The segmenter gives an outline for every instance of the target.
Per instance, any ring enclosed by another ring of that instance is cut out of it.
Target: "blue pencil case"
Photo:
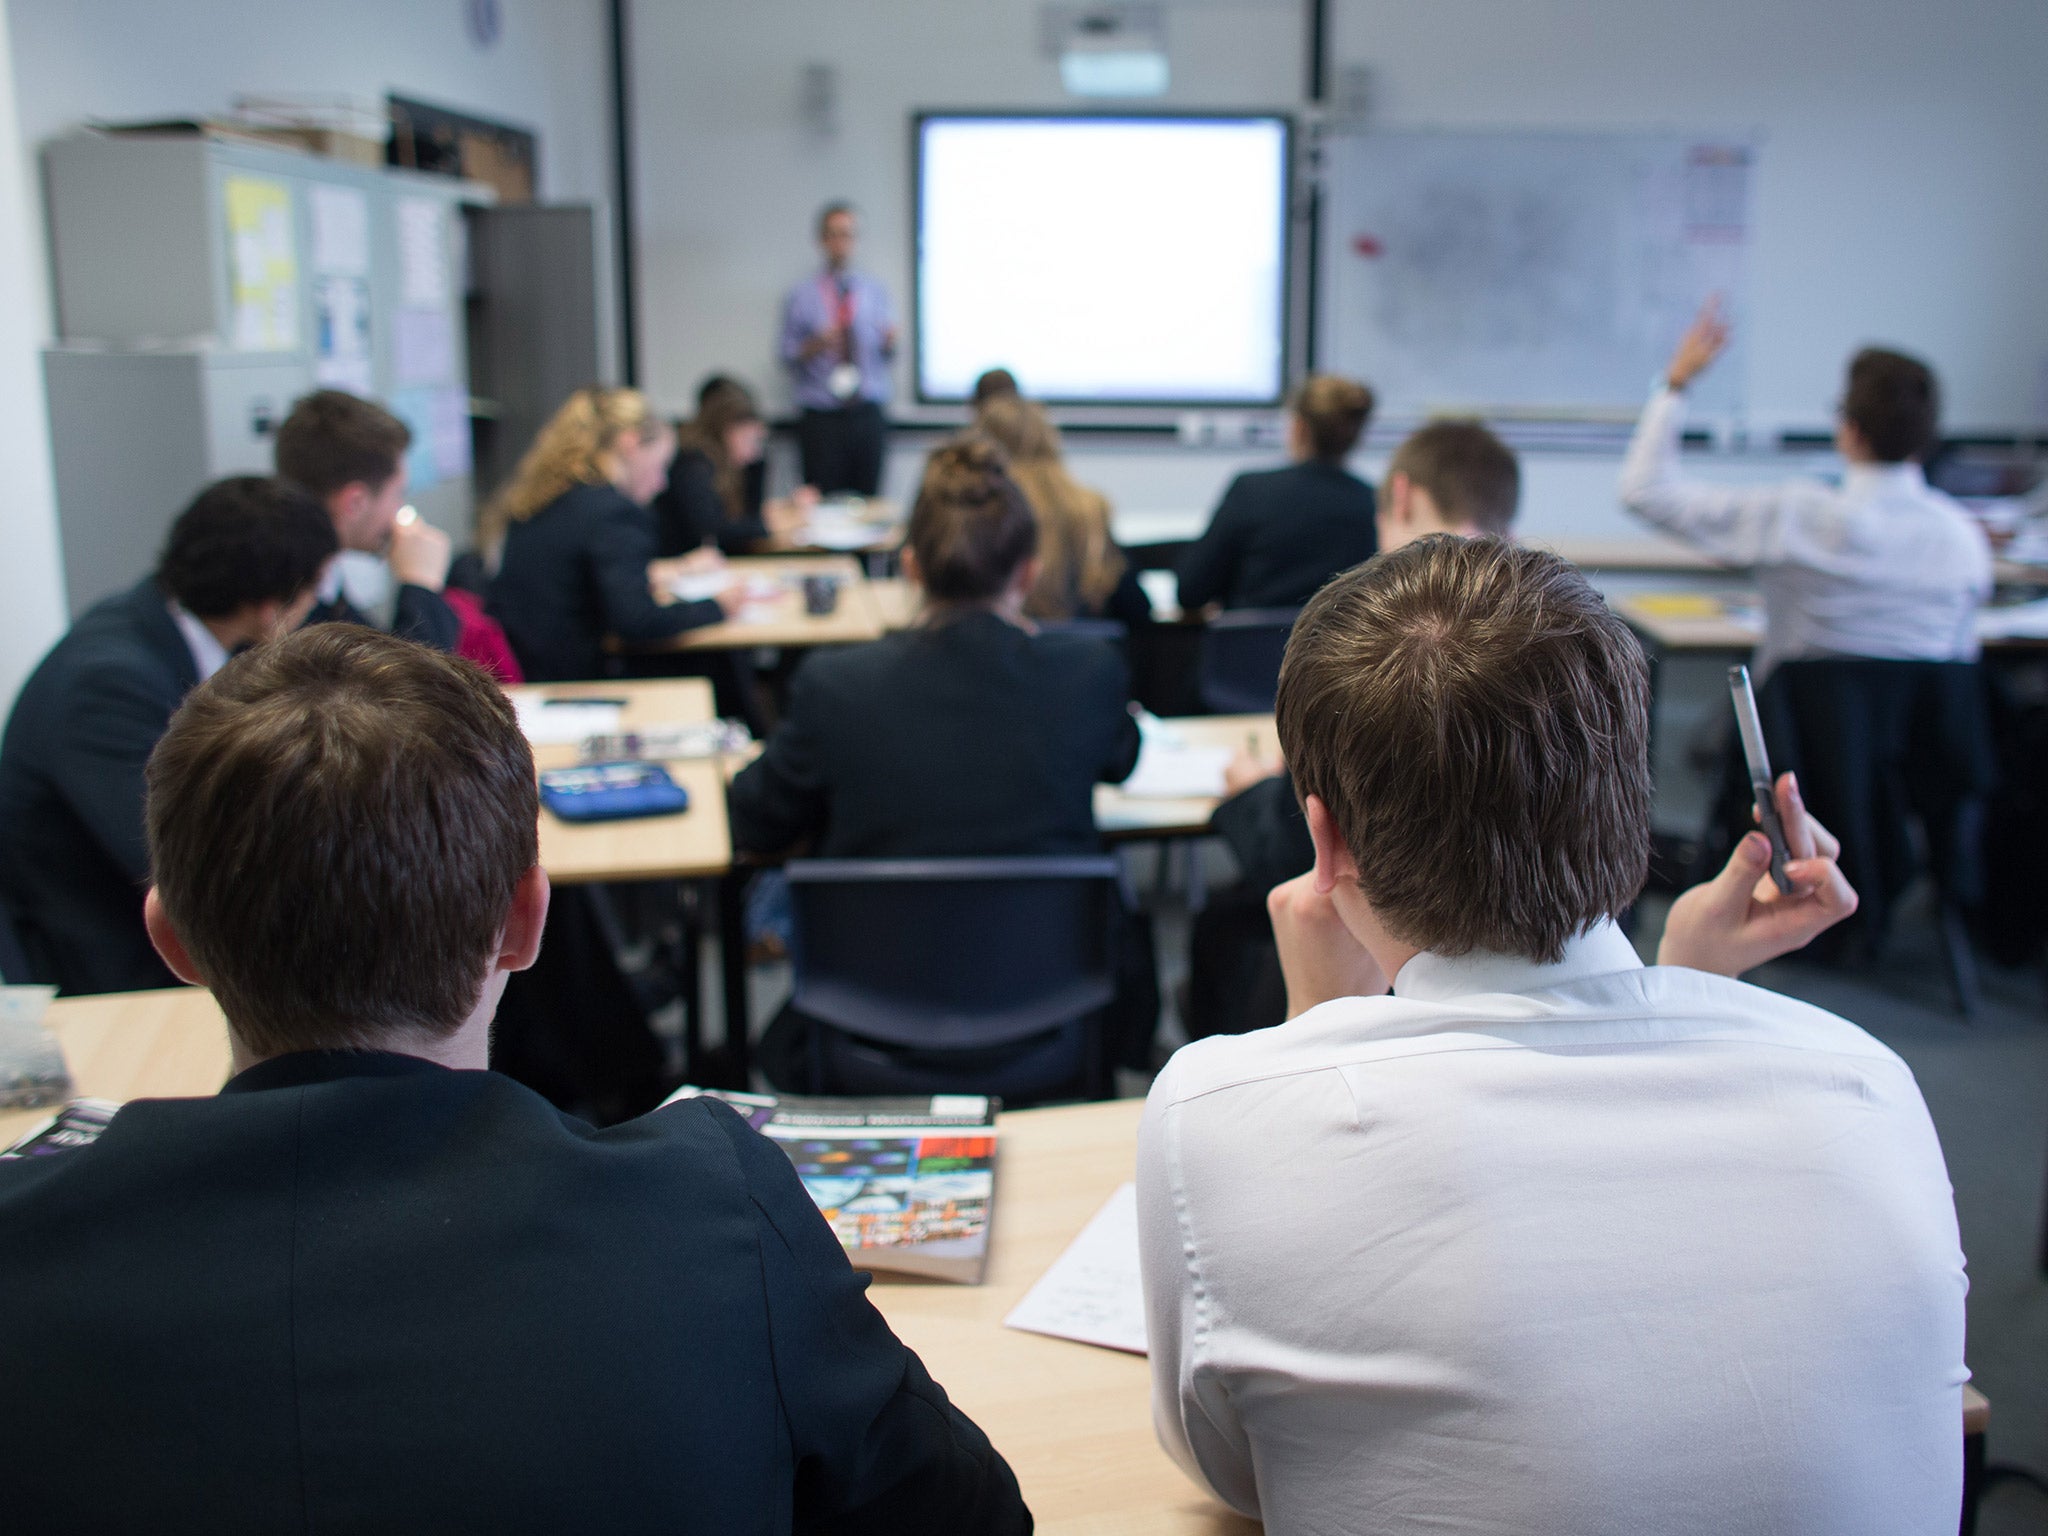
[[[639,818],[680,813],[689,807],[689,793],[675,782],[660,764],[637,761],[623,761],[591,764],[543,772],[539,776],[541,802],[560,819],[569,823]]]

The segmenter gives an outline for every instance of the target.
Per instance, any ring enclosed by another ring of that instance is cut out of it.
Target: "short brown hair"
[[[1427,495],[1445,521],[1475,527],[1482,533],[1505,536],[1519,508],[1520,470],[1514,453],[1477,419],[1445,419],[1429,423],[1410,435],[1397,449],[1388,466],[1387,480],[1400,473]]]
[[[475,1009],[519,880],[537,863],[537,787],[531,753],[506,695],[474,664],[357,625],[316,625],[238,656],[188,696],[148,761],[146,821],[153,877],[163,909],[242,1041],[261,1053],[385,1046],[398,1036],[446,1037]]]
[[[936,604],[976,604],[994,600],[1038,548],[1038,525],[1026,497],[1007,472],[1007,457],[992,441],[977,435],[965,435],[935,450],[929,458],[906,531],[906,543],[916,556],[923,591]]]
[[[396,474],[413,435],[405,423],[380,405],[343,391],[325,388],[298,399],[277,433],[275,460],[278,474],[323,500],[353,482],[380,489]]]
[[[1304,425],[1313,457],[1326,461],[1341,461],[1351,452],[1362,435],[1375,407],[1375,395],[1366,384],[1339,376],[1325,374],[1308,376],[1297,386],[1290,400],[1291,409]]]
[[[1554,963],[1571,937],[1628,908],[1647,877],[1651,785],[1647,759],[1648,672],[1640,645],[1574,567],[1552,554],[1494,539],[1431,535],[1333,578],[1312,600],[1295,624],[1282,667],[1277,704],[1279,735],[1299,793],[1322,799],[1360,870],[1360,888],[1391,935],[1447,956],[1486,950]]]
[[[997,400],[1019,398],[1021,391],[1014,375],[1008,368],[996,367],[982,372],[973,383],[970,397],[971,403],[977,410]]]
[[[1910,356],[1881,348],[1864,348],[1851,359],[1841,411],[1844,418],[1857,429],[1874,458],[1880,462],[1897,463],[1924,457],[1935,444],[1939,415],[1939,386],[1928,365]]]

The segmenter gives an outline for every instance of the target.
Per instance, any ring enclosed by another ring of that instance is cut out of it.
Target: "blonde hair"
[[[631,388],[592,387],[576,390],[543,427],[505,485],[486,504],[479,516],[479,541],[487,550],[497,545],[512,523],[525,521],[578,484],[612,484],[616,444],[629,433],[645,443],[668,429],[642,394]]]
[[[1104,496],[1075,482],[1064,465],[1058,431],[1041,405],[1014,396],[990,398],[977,412],[974,426],[1002,448],[1009,459],[1009,474],[1030,505],[1039,527],[1040,573],[1025,601],[1025,612],[1034,618],[1061,619],[1073,617],[1077,610],[1098,611],[1116,588],[1126,563],[1110,537],[1110,505]]]
[[[1295,389],[1290,400],[1291,408],[1305,429],[1311,451],[1317,459],[1339,463],[1352,451],[1369,421],[1376,403],[1373,391],[1364,383],[1337,375],[1317,374],[1306,377]]]

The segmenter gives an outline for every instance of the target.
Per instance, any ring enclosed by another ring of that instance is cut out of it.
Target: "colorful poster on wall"
[[[374,392],[369,283],[364,277],[322,274],[313,278],[315,340],[314,375],[317,384],[369,397]]]
[[[223,189],[229,248],[232,346],[243,351],[296,351],[299,346],[299,298],[291,189],[288,184],[268,177],[227,176]]]

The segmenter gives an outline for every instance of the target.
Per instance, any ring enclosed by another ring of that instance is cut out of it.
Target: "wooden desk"
[[[1175,798],[1136,797],[1125,794],[1118,785],[1096,785],[1094,809],[1096,825],[1110,841],[1193,836],[1203,834],[1221,797]],[[1256,737],[1261,757],[1277,757],[1280,749],[1273,715],[1177,717],[1162,723],[1179,732],[1190,746],[1246,747],[1248,738]]]
[[[52,1002],[44,1020],[61,1045],[79,1096],[124,1101],[138,1096],[167,1097],[207,1096],[215,1093],[230,1074],[225,1021],[210,992],[195,988],[174,989],[63,999]],[[0,1146],[12,1143],[50,1113],[49,1109],[0,1110]]]
[[[1193,1486],[1158,1446],[1150,1421],[1148,1364],[1144,1358],[1004,1328],[1001,1321],[1120,1183],[1134,1177],[1135,1143],[1142,1102],[1124,1101],[1003,1114],[994,1234],[986,1282],[979,1287],[878,1282],[870,1293],[899,1336],[917,1352],[951,1398],[984,1429],[1015,1470],[1040,1532],[1050,1535],[1167,1533],[1238,1536],[1260,1529],[1216,1505]]]
[[[1617,599],[1612,606],[1639,634],[1662,650],[1680,651],[1723,650],[1749,652],[1761,641],[1763,628],[1760,617],[1760,600],[1752,593],[1723,596],[1691,593],[1641,593]],[[1672,605],[1682,599],[1685,611],[1673,611]]]
[[[731,867],[731,846],[725,796],[726,775],[717,759],[676,760],[665,764],[673,778],[691,794],[690,808],[676,816],[571,825],[543,809],[540,826],[540,861],[554,883],[567,884],[671,878],[706,878],[724,875]],[[664,724],[705,722],[715,718],[711,685],[704,679],[626,680],[547,685],[513,691],[534,698],[624,698],[623,725],[630,730]],[[574,745],[554,744],[534,748],[537,766],[544,769],[574,765],[578,754]]]
[[[728,565],[738,579],[774,581],[782,589],[763,615],[704,626],[637,650],[674,651],[750,649],[757,647],[799,647],[859,643],[878,638],[883,632],[858,561],[849,555],[771,555],[734,558]],[[842,581],[838,605],[831,614],[812,616],[804,611],[801,582],[808,575],[833,575]]]

